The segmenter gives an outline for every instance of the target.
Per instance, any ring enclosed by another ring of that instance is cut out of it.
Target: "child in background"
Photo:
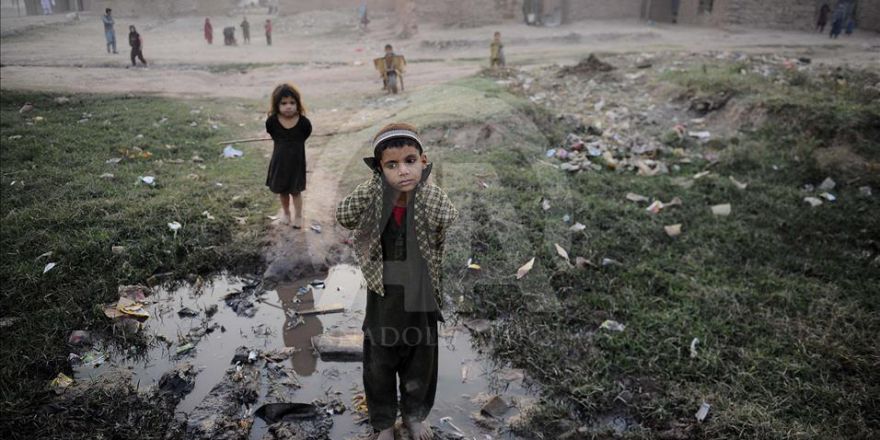
[[[143,41],[140,35],[136,30],[135,26],[131,24],[130,29],[129,37],[129,41],[131,48],[131,59],[132,67],[136,66],[136,58],[140,60],[146,67],[147,63],[142,53]]]
[[[372,140],[375,155],[364,159],[373,172],[372,177],[358,186],[337,206],[336,217],[342,227],[354,230],[355,253],[367,284],[367,306],[363,324],[364,338],[363,380],[370,422],[379,440],[393,440],[395,423],[399,409],[404,423],[416,440],[432,439],[431,427],[426,420],[433,406],[438,376],[438,322],[442,322],[442,272],[445,234],[459,214],[442,189],[427,181],[431,170],[415,127],[409,124],[397,123],[383,127]]]
[[[305,116],[306,110],[299,91],[295,86],[286,83],[275,87],[271,97],[269,115],[266,121],[266,130],[274,142],[273,152],[269,165],[266,184],[272,192],[279,195],[283,211],[282,224],[291,224],[290,201],[293,201],[295,212],[293,223],[294,229],[301,229],[303,224],[302,211],[303,202],[301,193],[306,189],[306,169],[305,142],[312,132],[310,120]]]
[[[496,31],[492,42],[490,46],[490,67],[505,67],[505,59],[503,51],[503,45],[501,41],[501,32]]]
[[[266,41],[268,46],[271,46],[272,42],[272,26],[271,19],[266,19],[265,25],[264,25]]]

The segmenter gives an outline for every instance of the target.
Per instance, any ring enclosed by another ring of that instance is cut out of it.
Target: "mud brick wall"
[[[862,0],[858,2],[857,7],[856,15],[860,30],[867,30],[875,32],[880,32],[880,0]]]
[[[637,19],[642,15],[643,0],[568,0],[569,22],[573,21],[589,19],[611,19],[630,18]],[[545,12],[553,11],[545,5]]]
[[[737,0],[728,2],[724,23],[754,27],[776,29],[795,29],[812,30],[817,9],[817,2],[813,0],[780,0],[776,1],[756,0]]]
[[[484,25],[500,23],[504,17],[504,2],[499,2],[495,0],[416,0],[416,11],[419,21],[440,23],[445,26],[476,27]]]

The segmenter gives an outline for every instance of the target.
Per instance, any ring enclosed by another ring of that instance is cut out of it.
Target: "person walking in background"
[[[272,45],[272,24],[271,19],[266,19],[265,25],[264,26],[267,45],[270,46]]]
[[[839,36],[843,29],[844,23],[847,13],[847,8],[845,3],[839,2],[837,6],[832,17],[832,22],[830,34],[830,38],[835,39]]]
[[[828,20],[829,14],[831,13],[831,9],[828,3],[823,3],[819,11],[818,16],[817,22],[816,29],[819,33],[823,33]]]
[[[245,16],[244,18],[240,25],[242,30],[243,42],[243,43],[248,44],[250,43],[250,25]]]
[[[115,23],[112,17],[112,11],[110,8],[106,8],[104,17],[102,15],[102,21],[104,26],[104,30],[107,48],[107,52],[111,54],[111,47],[113,54],[117,54],[116,38],[115,33],[114,25]]]
[[[44,15],[49,15],[53,14],[53,7],[55,4],[55,0],[41,0],[41,4],[42,10]]]
[[[210,21],[210,19],[206,17],[204,25],[204,37],[208,44],[211,45],[213,40],[213,27]]]
[[[143,41],[140,35],[136,30],[135,26],[132,25],[128,28],[130,29],[129,38],[129,43],[131,47],[131,62],[133,67],[136,66],[136,58],[140,60],[146,67],[147,63],[142,53]]]

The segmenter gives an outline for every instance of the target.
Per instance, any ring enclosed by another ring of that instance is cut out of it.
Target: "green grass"
[[[647,177],[603,171],[570,175],[541,163],[545,149],[556,144],[562,131],[548,113],[497,87],[490,79],[471,78],[411,97],[412,105],[396,119],[415,121],[422,128],[456,129],[475,123],[493,123],[507,130],[501,145],[453,150],[450,140],[428,138],[427,152],[437,164],[439,180],[463,215],[450,233],[446,255],[447,293],[458,302],[461,314],[495,320],[485,347],[504,364],[526,369],[544,391],[541,403],[520,432],[548,439],[580,426],[591,427],[584,437],[610,437],[610,428],[599,421],[605,416],[624,416],[634,424],[621,437],[649,439],[677,433],[690,438],[777,438],[781,439],[872,438],[880,433],[880,379],[876,336],[880,330],[880,258],[876,240],[880,233],[880,201],[859,196],[858,183],[839,182],[837,202],[812,209],[804,203],[801,185],[818,182],[813,165],[798,158],[797,126],[760,129],[723,153],[712,174],[687,189],[678,184],[704,168],[706,163],[683,165],[681,171],[668,176]],[[679,196],[685,204],[654,215],[624,198],[630,191],[667,201]],[[610,257],[623,265],[583,269],[570,267],[556,254],[554,243],[597,264]],[[711,215],[710,205],[731,202],[734,213],[725,219]],[[597,328],[607,318],[627,325],[623,333],[611,333]],[[713,405],[708,420],[699,424],[693,417],[703,400]],[[516,268],[536,256],[535,268],[522,280],[515,280]],[[675,239],[665,236],[663,225],[683,223],[683,234]],[[467,258],[475,258],[484,269],[478,274],[462,274]],[[854,118],[872,118],[868,103],[856,102]],[[566,214],[588,228],[576,234],[561,219]],[[863,126],[856,124],[835,133],[859,135]],[[750,185],[741,192],[727,178],[731,176]],[[700,338],[695,359],[689,356],[691,339]],[[349,184],[366,175],[356,164]],[[544,196],[552,202],[549,212],[539,207]],[[479,187],[478,176],[490,185],[487,190]],[[788,103],[805,104],[795,95]]]
[[[51,95],[4,91],[0,107],[2,138],[0,153],[2,197],[2,247],[0,316],[23,318],[3,330],[0,371],[4,431],[29,432],[28,415],[49,399],[47,384],[60,371],[68,372],[66,339],[71,330],[88,329],[98,333],[108,332],[109,323],[97,305],[113,301],[119,284],[145,283],[151,275],[171,272],[170,280],[231,268],[253,272],[259,266],[265,217],[273,201],[267,192],[259,191],[266,161],[261,152],[245,145],[243,159],[222,159],[217,141],[235,136],[239,118],[212,101],[186,102],[154,98],[76,96],[65,106],[54,103]],[[136,147],[152,154],[149,158],[128,157],[115,166],[104,162]],[[25,101],[35,104],[36,110],[22,115],[17,111]],[[155,187],[139,183],[139,176],[156,176]],[[183,225],[175,236],[166,224],[176,221]],[[124,246],[127,252],[118,255],[111,252],[111,246]],[[41,273],[48,262],[58,263],[52,271]],[[202,165],[191,161],[194,154],[204,159]],[[201,212],[207,211],[216,218],[211,222]],[[243,226],[234,217],[247,218]],[[99,177],[112,172],[113,179]]]

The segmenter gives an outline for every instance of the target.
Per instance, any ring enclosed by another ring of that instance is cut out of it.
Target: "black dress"
[[[310,136],[312,129],[310,121],[304,116],[300,116],[296,125],[288,129],[282,126],[278,119],[277,115],[270,115],[266,121],[266,131],[274,141],[274,147],[268,170],[266,184],[272,192],[277,194],[288,193],[297,193],[306,190],[306,170],[305,141]]]

